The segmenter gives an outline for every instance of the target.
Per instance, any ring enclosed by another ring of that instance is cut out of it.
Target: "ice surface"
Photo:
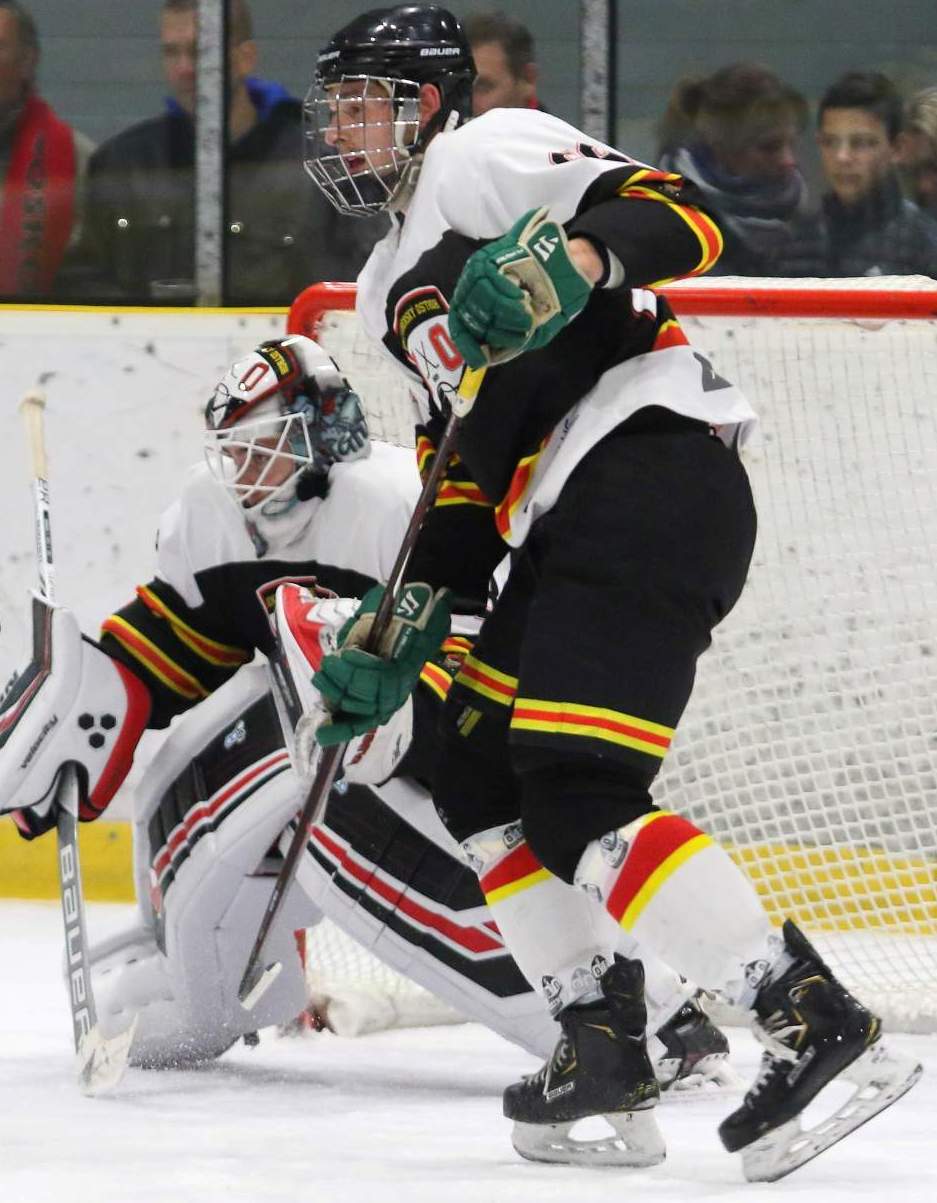
[[[419,1029],[345,1040],[328,1034],[290,1041],[265,1031],[256,1050],[238,1045],[221,1060],[198,1071],[150,1073],[131,1069],[115,1095],[91,1100],[80,1095],[74,1080],[68,1011],[62,982],[60,920],[55,904],[0,902],[0,1142],[0,1200],[4,1203],[260,1203],[272,1200],[300,1203],[544,1203],[682,1203],[695,1200],[772,1203],[936,1203],[937,1037],[893,1037],[895,1045],[924,1059],[926,1077],[905,1100],[783,1183],[755,1186],[742,1181],[739,1164],[720,1148],[715,1125],[734,1104],[737,1095],[664,1104],[658,1114],[670,1150],[663,1166],[641,1171],[571,1169],[527,1164],[514,1155],[499,1099],[504,1084],[535,1066],[531,1057],[478,1026]],[[730,1031],[735,1067],[748,1078],[757,1060],[757,1047],[747,1032]],[[127,907],[90,907],[93,936],[98,938],[126,921]]]

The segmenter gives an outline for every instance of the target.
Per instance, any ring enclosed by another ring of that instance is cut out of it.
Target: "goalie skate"
[[[741,1106],[719,1126],[720,1137],[729,1152],[741,1152],[744,1174],[749,1181],[776,1181],[802,1166],[899,1099],[921,1077],[922,1067],[909,1059],[893,1055],[881,1041],[881,1022],[858,1002],[839,983],[799,930],[789,920],[784,927],[785,944],[793,962],[778,978],[762,985],[755,1000],[756,1021],[752,1030],[765,1047],[758,1075]],[[849,1098],[808,1130],[802,1127],[801,1116],[806,1107],[834,1080],[855,1086]]]
[[[514,1121],[512,1139],[516,1152],[529,1160],[579,1165],[645,1167],[663,1162],[666,1150],[653,1113],[660,1091],[648,1057],[644,1032],[646,1013],[643,996],[643,969],[639,962],[617,958],[601,979],[604,1001],[581,1006],[571,1005],[559,1014],[562,1035],[550,1060],[536,1073],[509,1087],[504,1094],[504,1114]],[[582,1120],[601,1116],[613,1130],[607,1137],[579,1139],[572,1130]]]
[[[688,1097],[702,1091],[709,1093],[724,1090],[737,1090],[743,1087],[742,1079],[729,1065],[729,1044],[724,1034],[708,1017],[695,997],[688,1000],[672,1018],[657,1031],[656,1036],[664,1045],[663,1054],[655,1060],[655,1073],[662,1092],[668,1092],[668,1098]]]

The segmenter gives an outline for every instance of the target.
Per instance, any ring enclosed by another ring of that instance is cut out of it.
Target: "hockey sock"
[[[587,1002],[600,998],[599,979],[612,962],[616,933],[605,914],[585,896],[544,868],[530,850],[517,823],[492,828],[466,840],[462,847],[478,877],[486,902],[513,957],[532,987],[543,994],[553,1015],[572,1002]]]
[[[599,997],[598,979],[612,961],[614,952],[644,961],[649,1031],[654,1032],[681,1007],[694,988],[655,956],[648,957],[629,934],[613,924],[605,910],[582,892],[547,871],[530,850],[517,823],[493,828],[467,839],[462,847],[478,876],[490,910],[515,961],[534,989],[543,993],[553,1014],[571,1003],[589,1002]]]
[[[767,916],[750,882],[722,848],[690,822],[670,812],[655,811],[589,844],[578,864],[574,883],[599,902],[624,932],[662,956],[680,972],[705,987],[718,989],[735,1005],[750,1006],[758,985],[782,952],[783,943]]]

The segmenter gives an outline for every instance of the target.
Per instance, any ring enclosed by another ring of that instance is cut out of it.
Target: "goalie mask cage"
[[[721,841],[752,877],[773,919],[792,918],[804,928],[840,977],[897,1030],[937,1031],[937,314],[937,287],[932,280],[901,278],[823,281],[718,280],[671,286],[666,291],[692,344],[747,393],[761,419],[761,431],[744,455],[759,512],[759,537],[746,590],[699,663],[696,688],[654,789],[656,803],[684,814]],[[317,336],[362,395],[375,438],[411,445],[416,408],[402,375],[366,338],[354,318],[354,285],[322,285],[304,291],[290,310],[289,330]]]

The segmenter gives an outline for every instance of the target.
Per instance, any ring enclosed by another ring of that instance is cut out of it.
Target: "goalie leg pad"
[[[298,806],[297,790],[261,666],[248,666],[180,720],[157,753],[137,794],[134,836],[139,922],[123,941],[124,953],[95,949],[107,1014],[117,1024],[122,1013],[140,1013],[131,1053],[131,1063],[157,1067],[189,1064],[219,1055],[239,1037],[262,1026],[289,1022],[305,1005],[305,986],[293,932],[316,923],[321,914],[299,887],[290,891],[269,939],[269,958],[281,961],[283,970],[253,1014],[239,1006],[237,989],[281,860],[268,854]]]
[[[77,764],[83,795],[78,817],[86,821],[100,816],[130,769],[137,744],[149,718],[151,700],[145,686],[131,672],[82,636],[74,615],[66,608],[54,607],[36,594],[32,601],[33,657],[0,705],[0,812],[34,807],[50,796],[60,769],[67,763]]]

